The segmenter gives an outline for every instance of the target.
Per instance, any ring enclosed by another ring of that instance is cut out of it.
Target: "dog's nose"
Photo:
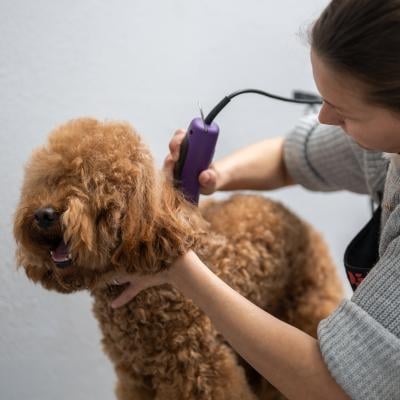
[[[53,208],[49,207],[44,207],[46,208],[40,208],[35,210],[34,214],[35,220],[41,229],[42,228],[48,228],[52,226],[58,219],[59,215]]]

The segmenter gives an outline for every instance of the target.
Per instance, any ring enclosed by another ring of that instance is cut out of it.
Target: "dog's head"
[[[138,136],[129,125],[121,123],[102,123],[92,119],[78,119],[65,124],[52,133],[46,146],[35,151],[26,167],[20,201],[15,215],[14,232],[17,243],[17,263],[24,267],[28,277],[48,288],[63,292],[70,292],[85,288],[92,289],[109,280],[117,271],[151,273],[166,267],[177,257],[194,244],[196,233],[193,228],[200,219],[196,216],[196,210],[183,200],[167,181],[161,181],[161,175],[156,173],[151,155]]]

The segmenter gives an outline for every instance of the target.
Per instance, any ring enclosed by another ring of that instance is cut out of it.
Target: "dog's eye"
[[[98,224],[102,221],[106,220],[108,216],[107,210],[105,209],[100,209],[96,217],[96,224]]]

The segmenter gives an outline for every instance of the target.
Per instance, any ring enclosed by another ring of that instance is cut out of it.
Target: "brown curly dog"
[[[214,272],[251,301],[276,316],[315,336],[318,322],[333,310],[342,297],[341,285],[326,247],[318,233],[280,204],[258,196],[236,195],[223,202],[205,202],[199,209],[189,204],[162,173],[157,172],[150,153],[134,130],[128,124],[116,122],[103,123],[92,119],[78,119],[65,124],[52,133],[46,146],[35,151],[27,166],[19,205],[16,211],[14,232],[17,243],[17,261],[32,281],[40,283],[47,289],[69,294],[78,290],[89,290],[94,299],[93,309],[102,330],[104,349],[114,364],[118,380],[116,391],[118,400],[158,399],[163,400],[196,399],[237,400],[282,398],[280,394],[243,361],[215,329],[206,315],[170,285],[145,290],[123,308],[112,309],[109,304],[124,288],[111,283],[116,275],[126,272],[151,274],[166,268],[179,256],[192,248]]]

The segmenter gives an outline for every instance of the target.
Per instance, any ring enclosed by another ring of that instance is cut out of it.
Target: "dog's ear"
[[[157,212],[156,203],[155,173],[152,165],[147,165],[144,162],[135,164],[135,169],[131,174],[132,183],[130,193],[126,194],[126,207],[123,213],[124,214],[121,223],[121,243],[112,256],[112,263],[120,266],[126,269],[130,267],[135,268],[132,264],[136,258],[136,254],[139,248],[143,248],[147,242],[151,242],[154,234],[155,226],[155,220]]]
[[[67,208],[62,217],[62,221],[64,232],[64,239],[66,243],[68,243],[70,251],[74,254],[77,254],[82,265],[86,265],[91,258],[90,255],[96,252],[95,233],[95,228],[90,208],[86,199],[76,196],[69,198]]]
[[[122,225],[121,235],[122,243],[114,253],[112,259],[114,264],[128,272],[155,273],[167,267],[178,257],[186,252],[189,248],[193,246],[197,236],[201,218],[199,217],[198,210],[187,203],[180,194],[173,189],[170,184],[163,183],[158,186],[153,175],[147,169],[146,173],[139,174],[137,180],[134,191],[130,197],[127,210]]]
[[[178,257],[182,255],[195,246],[200,234],[204,231],[205,226],[205,222],[200,215],[198,208],[185,200],[182,193],[175,190],[171,185],[167,183],[162,192],[162,200],[156,214],[154,234],[151,241],[145,243],[142,253],[138,254],[138,259],[146,263],[138,263],[143,272],[157,272],[162,269],[168,268]]]

